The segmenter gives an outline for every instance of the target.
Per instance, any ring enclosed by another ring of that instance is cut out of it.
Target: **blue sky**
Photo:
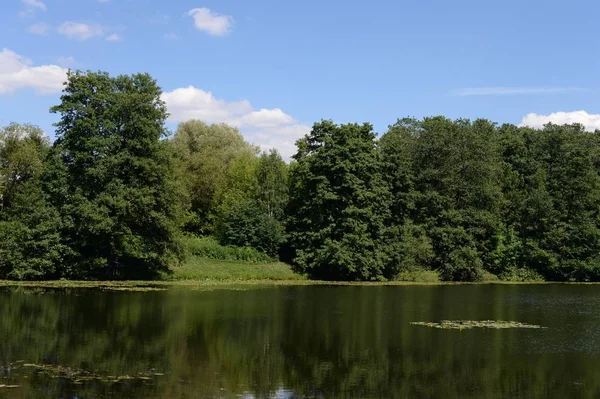
[[[248,139],[266,148],[276,146],[286,155],[292,154],[294,140],[307,131],[312,123],[323,118],[341,122],[371,122],[380,134],[399,117],[443,114],[449,117],[488,118],[494,121],[538,125],[551,120],[558,123],[579,121],[590,128],[600,127],[598,85],[600,60],[597,17],[600,5],[592,1],[470,1],[359,1],[193,0],[2,0],[0,19],[0,126],[12,121],[38,123],[51,137],[56,116],[48,113],[48,107],[57,103],[65,68],[103,70],[112,74],[148,72],[158,80],[172,115],[168,125],[173,129],[177,122],[193,117],[212,122],[227,122],[239,127]]]

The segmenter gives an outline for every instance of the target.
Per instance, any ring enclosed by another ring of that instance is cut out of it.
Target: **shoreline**
[[[499,281],[469,282],[430,282],[408,281],[366,282],[329,281],[313,280],[188,280],[166,281],[157,280],[151,281],[91,281],[69,280],[33,281],[22,281],[0,280],[0,288],[15,288],[19,287],[30,288],[90,288],[112,290],[143,289],[152,290],[158,290],[171,288],[222,287],[243,286],[247,287],[274,286],[363,286],[367,287],[400,286],[447,286],[470,285],[598,285],[598,282],[521,282]]]

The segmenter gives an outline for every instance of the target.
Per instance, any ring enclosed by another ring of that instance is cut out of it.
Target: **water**
[[[97,290],[71,290],[15,289],[0,291],[0,398],[406,398],[546,398],[600,398],[600,286],[584,285],[463,285],[459,286],[347,287],[307,286],[201,290],[178,288],[155,292],[105,292]],[[548,329],[470,330],[442,330],[408,324],[413,321],[438,321],[443,319],[508,320],[541,325]]]

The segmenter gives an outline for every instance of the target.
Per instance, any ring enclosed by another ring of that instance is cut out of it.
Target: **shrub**
[[[250,247],[223,246],[215,239],[211,237],[200,237],[188,236],[186,239],[187,252],[191,255],[206,258],[222,260],[233,260],[257,263],[262,262],[270,262],[274,260],[269,255]]]

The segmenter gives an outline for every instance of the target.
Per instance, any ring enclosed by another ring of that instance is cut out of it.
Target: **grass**
[[[436,271],[426,270],[416,270],[412,271],[401,271],[396,277],[395,281],[412,282],[435,283],[441,282],[439,275]]]
[[[171,268],[172,274],[163,276],[165,280],[172,281],[192,280],[227,281],[292,281],[305,280],[304,276],[294,273],[289,265],[280,262],[258,263],[253,263],[237,261],[212,259],[192,256],[183,265]]]
[[[189,235],[185,239],[185,246],[189,257],[196,257],[223,260],[248,262],[253,263],[267,263],[275,261],[270,256],[256,249],[249,247],[244,247],[224,246],[219,244],[216,239],[209,237],[198,237]]]
[[[0,287],[53,288],[92,288],[110,291],[153,291],[162,290],[175,286],[183,286],[201,289],[211,289],[215,287],[225,287],[269,285],[332,285],[367,286],[434,285],[487,284],[551,284],[539,281],[501,281],[494,275],[486,272],[483,281],[477,283],[449,282],[440,281],[437,271],[420,270],[406,271],[400,273],[395,280],[382,282],[338,282],[309,280],[304,276],[294,273],[288,264],[278,262],[259,252],[249,248],[221,247],[212,239],[191,237],[187,243],[188,256],[183,264],[171,268],[169,273],[164,273],[159,280],[151,281],[80,281],[68,280],[46,281],[0,281]],[[592,283],[575,283],[579,284],[594,284]]]

